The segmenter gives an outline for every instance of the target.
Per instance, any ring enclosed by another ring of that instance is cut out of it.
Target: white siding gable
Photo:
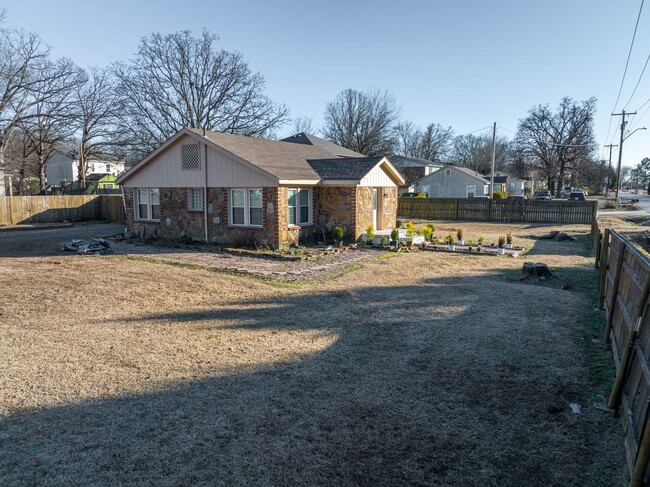
[[[362,178],[360,182],[360,186],[381,187],[393,187],[397,186],[380,165],[378,165]]]
[[[485,187],[489,185],[487,182],[483,183],[478,179],[469,176],[460,171],[457,171],[452,168],[444,168],[427,176],[419,181],[416,185],[415,191],[422,191],[422,186],[429,186],[429,196],[433,198],[467,198],[467,185],[476,186],[476,195],[483,195]]]

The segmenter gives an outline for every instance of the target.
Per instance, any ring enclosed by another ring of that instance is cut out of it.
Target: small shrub
[[[499,236],[498,241],[498,248],[504,248],[506,241],[506,237],[502,236]]]
[[[604,207],[607,209],[614,209],[616,208],[616,204],[615,201],[611,200],[606,200],[605,203]]]
[[[345,234],[343,228],[340,226],[338,226],[333,229],[333,236],[334,240],[338,241],[343,240]]]
[[[503,191],[494,191],[493,194],[493,199],[505,199],[508,197],[508,193]]]
[[[407,232],[407,236],[411,236],[415,233],[415,229],[414,225],[412,221],[407,221],[405,225]]]
[[[439,244],[439,240],[438,237],[434,237],[432,241],[432,242],[434,245],[438,245]]]
[[[425,240],[429,241],[431,239],[433,231],[432,230],[429,226],[422,228],[422,233],[425,239]]]
[[[236,247],[240,247],[257,248],[260,242],[260,235],[258,232],[245,230],[237,230],[239,231],[232,232],[229,239],[231,244]]]
[[[390,234],[391,238],[392,241],[395,242],[398,240],[399,236],[399,232],[397,229],[393,229]]]
[[[396,222],[396,228],[400,228],[402,227],[402,223],[403,223],[401,220],[397,219]]]
[[[381,238],[381,244],[382,246],[386,245],[387,237],[384,235],[382,235]]]
[[[373,241],[375,236],[374,226],[373,225],[369,225],[366,230],[367,242],[371,245]]]
[[[508,234],[507,232],[506,239],[506,243],[508,244],[512,244],[512,236],[510,232]]]
[[[445,239],[446,243],[449,245],[453,245],[454,242],[453,237],[450,233]]]
[[[473,245],[473,239],[472,241],[471,239],[467,242],[469,247],[471,248]]]
[[[430,228],[432,233],[435,231],[435,228],[433,224],[428,224],[427,223],[426,228]]]
[[[483,236],[479,236],[478,239],[478,244],[479,246],[483,245],[484,241],[484,237]]]
[[[458,241],[462,241],[463,239],[463,232],[462,228],[458,228],[456,233]]]

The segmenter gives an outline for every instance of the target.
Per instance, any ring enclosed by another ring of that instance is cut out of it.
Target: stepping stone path
[[[382,252],[372,248],[359,247],[345,250],[341,252],[333,252],[313,260],[291,260],[255,257],[244,255],[235,255],[206,247],[187,248],[155,245],[148,245],[130,241],[119,241],[110,243],[116,253],[134,257],[163,262],[199,266],[208,269],[255,275],[271,279],[289,282],[296,282],[312,280],[378,256]]]

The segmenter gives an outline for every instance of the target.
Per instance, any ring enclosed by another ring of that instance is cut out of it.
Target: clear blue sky
[[[290,107],[292,117],[309,116],[319,128],[325,105],[344,89],[385,88],[392,93],[402,107],[401,116],[422,126],[432,122],[452,126],[459,135],[486,127],[497,121],[502,135],[511,136],[519,121],[533,105],[550,103],[554,107],[564,95],[580,100],[595,96],[598,101],[596,133],[599,144],[617,143],[618,118],[611,123],[610,137],[606,140],[612,111],[625,107],[650,52],[650,5],[643,11],[626,81],[618,106],[614,106],[641,0],[546,0],[539,2],[516,0],[376,1],[246,1],[196,0],[185,2],[132,0],[90,1],[38,1],[12,0],[4,3],[8,16],[6,26],[37,32],[53,49],[53,55],[69,57],[81,66],[105,65],[132,57],[142,36],[188,29],[198,34],[204,27],[220,36],[222,48],[241,52],[253,71],[260,71],[266,77],[266,94]],[[650,130],[637,132],[625,143],[624,164],[634,165],[650,153]],[[650,66],[627,110],[632,112],[650,98]],[[650,113],[638,120],[648,104],[630,124],[630,128],[650,125]],[[281,135],[291,130],[287,125]]]

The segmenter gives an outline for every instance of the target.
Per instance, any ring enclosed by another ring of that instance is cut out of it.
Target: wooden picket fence
[[[122,195],[67,195],[65,196],[22,196],[0,197],[0,226],[8,226],[21,224],[42,223],[51,223],[69,221],[107,220],[113,222],[125,222],[123,199]]]
[[[649,410],[650,398],[650,260],[640,252],[618,232],[607,229],[602,232],[595,226],[595,241],[596,265],[599,270],[599,307],[604,310],[606,323],[605,339],[611,344],[616,370],[616,378],[609,401],[609,407],[620,412],[625,434],[625,444],[628,462],[632,474],[630,486],[636,487],[649,484],[650,438]]]
[[[519,200],[514,201],[478,198],[399,198],[398,215],[402,218],[415,218],[436,220],[489,221],[507,223],[548,223],[571,224],[592,224],[596,217],[597,209],[597,201],[581,201],[555,200],[551,201]]]

